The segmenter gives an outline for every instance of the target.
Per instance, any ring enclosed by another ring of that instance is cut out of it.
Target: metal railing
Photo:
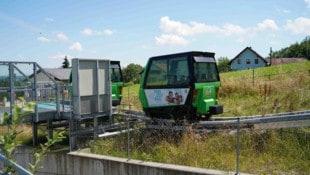
[[[4,164],[4,166],[11,166],[15,171],[21,175],[32,175],[32,173],[22,167],[16,163],[12,161],[7,159],[4,155],[0,154],[0,162],[1,160]],[[2,172],[0,169],[0,174],[5,174],[5,172]]]

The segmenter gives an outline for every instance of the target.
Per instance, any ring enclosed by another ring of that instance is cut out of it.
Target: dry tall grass
[[[222,85],[219,96],[219,101],[224,107],[224,116],[234,116],[259,115],[264,115],[268,113],[290,112],[291,111],[310,109],[310,76],[307,70],[301,70],[292,73],[280,74],[269,76],[268,75],[254,78],[254,85],[253,82],[253,78],[239,76],[232,78],[226,78],[224,74],[222,81]]]

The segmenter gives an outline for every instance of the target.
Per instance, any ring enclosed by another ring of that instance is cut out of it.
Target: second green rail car
[[[115,106],[120,105],[122,97],[122,89],[124,85],[123,80],[122,72],[121,70],[120,61],[110,61],[110,72],[111,76],[112,90],[112,105]]]

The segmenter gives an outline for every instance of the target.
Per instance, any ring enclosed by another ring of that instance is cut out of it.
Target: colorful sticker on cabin
[[[177,105],[184,105],[185,102],[187,98],[189,92],[189,88],[183,88],[179,89],[147,89],[146,88],[145,93],[147,97],[148,103],[150,107],[160,106]]]

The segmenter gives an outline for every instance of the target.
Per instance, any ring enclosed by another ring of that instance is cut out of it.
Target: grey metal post
[[[131,114],[127,115],[127,150],[128,160],[132,159],[130,157],[130,131],[128,130],[130,130],[129,126],[130,128],[129,121],[129,115]],[[128,99],[129,111],[131,111],[131,108],[129,98],[129,87],[128,90]]]
[[[48,120],[47,122],[48,136],[50,139],[53,139],[53,121],[52,120]]]
[[[34,76],[33,81],[34,79],[33,84],[33,90],[32,88],[33,92],[33,96],[32,94],[33,101],[36,101],[37,103],[37,70],[36,72],[37,67],[36,69],[36,65],[37,64],[33,63],[33,72]]]
[[[77,124],[72,118],[72,116],[69,121],[69,137],[70,151],[75,151],[77,148],[77,136],[75,132],[77,130],[76,127],[77,129]]]
[[[95,140],[98,139],[98,114],[94,114],[93,119],[94,124],[93,122],[94,127],[93,125],[94,129],[94,131],[93,135],[94,133],[94,138]]]
[[[11,124],[13,120],[13,105],[15,100],[14,93],[15,93],[14,88],[14,73],[13,66],[12,64],[14,63],[9,63],[9,72],[10,90],[9,88],[10,92],[10,119],[9,123]]]
[[[235,175],[239,175],[239,147],[240,133],[240,118],[237,118],[237,123],[238,121],[237,128],[237,136],[236,151],[236,171]]]
[[[59,118],[60,114],[60,89],[58,84],[57,83],[55,84],[56,90],[55,88],[56,93],[55,91],[56,95],[56,108],[57,114],[56,118]]]
[[[36,103],[35,107],[35,111],[34,118],[32,120],[32,128],[33,142],[33,146],[36,146],[38,143],[38,122],[37,124],[38,118],[38,106]]]
[[[38,108],[37,103],[35,106],[35,111],[34,118],[32,120],[32,127],[33,141],[33,145],[36,146],[38,142],[38,123],[37,123],[39,119]],[[36,63],[33,63],[33,76],[34,74],[33,81],[34,79],[33,83],[33,87],[32,92],[33,93],[32,98],[36,103],[37,101],[37,68]]]

